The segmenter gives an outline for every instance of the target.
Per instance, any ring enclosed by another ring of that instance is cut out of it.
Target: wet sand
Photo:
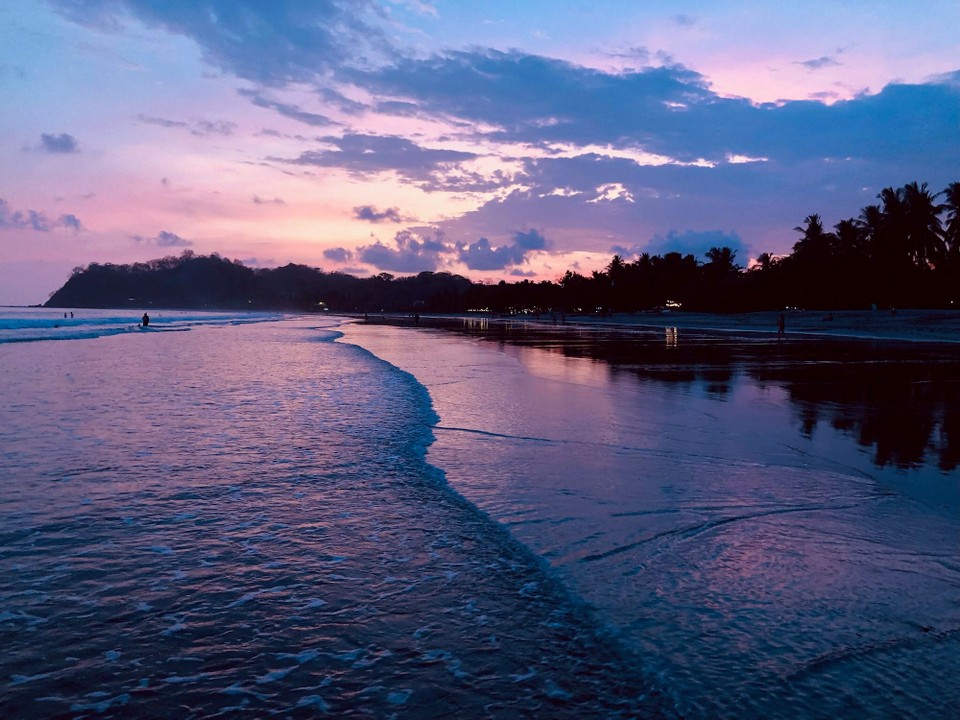
[[[757,340],[768,338],[776,339],[780,312],[774,311],[726,314],[669,311],[661,313],[616,313],[605,316],[572,314],[511,315],[493,316],[482,314],[426,314],[418,316],[399,314],[345,315],[374,324],[419,325],[434,327],[444,327],[469,321],[528,326],[531,331],[541,327],[573,327],[582,326],[620,330],[655,328],[673,328],[722,333],[737,333]],[[960,310],[907,310],[784,311],[786,337],[827,337],[931,343],[960,343]]]
[[[944,310],[899,310],[895,313],[889,310],[875,311],[784,311],[786,335],[814,336],[821,335],[854,338],[931,342],[960,342],[960,311]],[[779,313],[775,311],[729,314],[693,313],[677,311],[664,313],[614,314],[606,317],[583,315],[568,315],[564,324],[579,324],[618,327],[669,327],[769,335],[776,336]]]
[[[761,316],[702,316],[671,312],[660,316],[568,317],[564,324],[511,318],[421,316],[419,331],[411,318],[394,318],[404,329],[359,325],[345,337],[414,376],[428,390],[439,419],[427,461],[441,469],[450,485],[548,563],[574,595],[593,608],[682,717],[946,718],[957,705],[957,647],[957,570],[955,562],[960,484],[960,344],[894,341],[854,332],[855,318],[834,319],[834,333],[801,333],[787,316],[788,340],[776,340],[776,312]]]

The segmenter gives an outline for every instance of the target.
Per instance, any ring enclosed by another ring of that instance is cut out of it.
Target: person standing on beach
[[[777,337],[778,339],[785,338],[785,319],[783,313],[779,313]]]
[[[142,317],[142,325],[143,327],[147,327],[149,325],[150,319],[147,313],[145,312]]]

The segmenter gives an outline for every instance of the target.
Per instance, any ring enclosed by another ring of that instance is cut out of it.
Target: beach
[[[417,314],[418,322],[439,326],[450,320],[457,322],[464,319],[487,320],[502,323],[529,323],[533,325],[568,325],[627,329],[636,328],[674,328],[744,334],[748,336],[777,336],[779,317],[783,315],[786,334],[804,337],[827,336],[912,342],[960,342],[960,310],[865,310],[809,311],[788,309],[783,311],[768,311],[730,314],[677,311],[593,314],[549,312],[534,314],[500,315],[484,313],[450,314]],[[368,314],[367,322],[386,322],[404,325],[415,325],[412,314]],[[364,315],[348,314],[344,316],[355,319]]]
[[[62,312],[36,310],[11,319],[6,330],[34,340],[0,342],[0,422],[3,522],[0,528],[0,714],[13,717],[158,717],[372,715],[386,717],[577,717],[951,718],[960,701],[954,677],[960,674],[960,357],[952,342],[909,343],[802,334],[788,315],[785,341],[759,316],[753,329],[684,314],[532,322],[472,317],[369,318],[151,312],[150,332],[111,311],[77,313],[76,326],[63,328]]]
[[[421,317],[419,329],[359,323],[346,328],[345,340],[358,343],[417,377],[429,391],[440,418],[428,456],[456,489],[536,552],[637,654],[679,715],[689,717],[950,717],[960,699],[950,679],[960,670],[960,619],[955,610],[960,593],[960,435],[960,356],[946,333],[927,343],[860,338],[863,323],[846,316],[828,333],[792,333],[778,341],[774,314],[747,318],[669,314],[650,317],[566,318],[564,324],[511,319]],[[903,322],[894,329],[901,337],[915,332]]]
[[[780,313],[784,316],[786,333],[806,336],[819,335],[870,339],[940,342],[960,342],[960,311],[944,310],[885,310],[806,311],[792,310],[729,314],[692,313],[682,311],[635,314],[616,314],[606,317],[577,315],[568,317],[570,322],[590,324],[667,327],[776,334]]]

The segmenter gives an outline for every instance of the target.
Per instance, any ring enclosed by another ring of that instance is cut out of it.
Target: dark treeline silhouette
[[[294,264],[274,269],[252,269],[214,254],[201,257],[187,250],[183,255],[129,265],[97,264],[76,268],[66,284],[50,297],[47,307],[145,307],[243,309],[328,309],[345,312],[459,312],[481,310],[500,314],[554,312],[638,312],[678,304],[687,310],[732,312],[796,307],[814,309],[848,309],[876,307],[951,307],[960,292],[960,182],[953,182],[941,193],[932,193],[925,183],[912,182],[899,189],[885,188],[878,196],[878,203],[862,209],[858,217],[841,220],[828,231],[818,213],[807,216],[796,230],[801,234],[788,256],[761,255],[749,270],[738,265],[735,251],[728,247],[711,248],[702,262],[692,254],[641,255],[630,263],[616,254],[605,269],[586,276],[568,270],[558,281],[481,284],[446,272],[424,272],[407,278],[384,273],[366,279]]]
[[[344,311],[419,310],[426,312],[461,310],[471,282],[465,278],[447,273],[424,272],[412,277],[396,278],[386,272],[364,280],[340,272],[328,273],[312,267],[291,264],[274,269],[253,269],[215,254],[205,257],[186,250],[179,256],[126,265],[92,263],[86,267],[76,267],[64,286],[52,294],[46,305],[50,307],[85,307],[108,308],[145,307],[211,309],[277,310],[312,310],[327,308]]]

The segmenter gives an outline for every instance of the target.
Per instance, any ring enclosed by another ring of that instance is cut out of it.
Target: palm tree
[[[721,248],[713,247],[705,254],[709,260],[709,266],[719,274],[728,274],[736,271],[740,269],[735,263],[736,251],[726,246]]]
[[[626,265],[623,259],[619,254],[615,254],[606,268],[606,272],[610,279],[611,284],[614,285],[622,278]]]
[[[943,233],[946,246],[952,257],[960,256],[960,182],[954,182],[949,184],[942,194],[946,200],[941,206],[946,212],[946,222],[943,229]]]
[[[903,189],[904,229],[906,233],[906,250],[914,264],[925,268],[944,258],[946,249],[944,243],[939,215],[944,207],[934,202],[939,193],[931,194],[927,188],[927,183],[918,186],[917,182],[907,183]]]
[[[834,227],[835,232],[834,234],[837,241],[837,249],[843,254],[856,254],[862,251],[862,244],[865,234],[862,229],[857,220],[850,218],[839,222]]]
[[[874,204],[864,207],[861,211],[859,218],[855,221],[861,232],[865,240],[869,243],[878,235],[882,233],[884,218],[883,212],[879,205]]]
[[[886,267],[894,267],[902,265],[910,256],[908,250],[907,209],[904,202],[904,190],[886,187],[877,195],[881,202],[880,211],[879,221],[874,229],[871,240],[874,256],[882,262]]]
[[[823,261],[831,254],[833,242],[836,238],[832,234],[825,232],[821,218],[819,214],[811,214],[806,217],[802,226],[794,227],[795,231],[803,233],[803,238],[793,245],[794,254],[807,257],[816,261]]]
[[[762,252],[756,259],[756,261],[750,270],[757,271],[764,271],[768,270],[773,266],[775,261],[772,255],[768,252]]]

